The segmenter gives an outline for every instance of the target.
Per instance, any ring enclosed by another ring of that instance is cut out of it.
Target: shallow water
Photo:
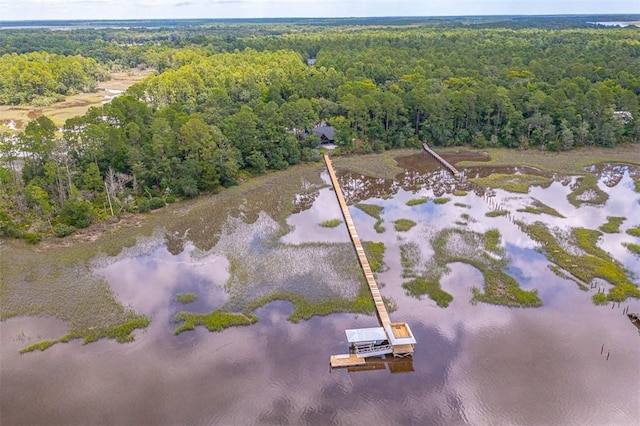
[[[640,339],[638,331],[623,314],[624,307],[640,312],[640,300],[598,307],[590,301],[594,290],[580,291],[575,283],[555,276],[547,267],[548,261],[512,220],[539,221],[561,228],[584,226],[595,230],[610,216],[627,216],[619,234],[604,235],[599,246],[612,253],[625,267],[640,277],[640,259],[627,252],[620,242],[639,242],[623,231],[640,223],[640,195],[635,193],[627,170],[610,188],[611,180],[603,173],[600,187],[611,195],[605,206],[575,208],[565,200],[570,186],[556,181],[548,188],[533,188],[527,196],[498,190],[491,198],[471,191],[463,196],[452,196],[452,189],[465,183],[437,184],[441,175],[427,160],[422,170],[419,156],[414,156],[411,169],[393,182],[338,171],[349,200],[382,205],[385,232],[379,235],[373,228],[375,220],[351,205],[350,209],[362,240],[385,241],[387,271],[378,275],[382,293],[398,302],[391,319],[409,322],[418,342],[410,372],[392,373],[389,368],[360,372],[328,369],[329,355],[348,351],[343,329],[377,326],[374,316],[338,314],[293,324],[286,319],[294,308],[287,302],[273,302],[255,312],[260,319],[255,325],[211,333],[201,327],[173,337],[173,315],[181,310],[204,312],[223,305],[229,298],[224,286],[229,276],[228,260],[215,251],[200,253],[187,241],[182,251],[169,250],[162,244],[126,255],[96,268],[96,272],[106,277],[118,298],[138,312],[151,316],[152,322],[148,329],[135,331],[136,341],[125,345],[106,340],[83,346],[79,341],[55,345],[45,351],[19,355],[17,350],[31,343],[67,333],[64,322],[43,318],[16,318],[0,323],[0,424],[326,424],[634,424],[640,416]],[[479,232],[498,227],[510,262],[507,270],[526,289],[537,289],[544,304],[542,308],[522,309],[470,303],[472,286],[482,286],[482,275],[470,265],[455,263],[441,281],[442,288],[455,297],[447,309],[438,308],[429,298],[409,298],[401,287],[400,245],[413,241],[419,246],[423,260],[434,254],[427,240],[439,229],[451,226],[464,214],[469,215],[467,228]],[[344,225],[327,230],[318,223],[341,216],[333,192],[329,187],[319,190],[308,204],[286,220],[291,229],[270,254],[306,253],[306,243],[322,243],[314,249],[328,251],[349,241]],[[566,219],[515,212],[533,197],[561,212]],[[408,207],[405,202],[421,196],[433,197],[442,190],[452,200],[444,205],[426,204]],[[419,223],[408,233],[396,233],[391,222],[404,217]],[[193,304],[183,305],[175,301],[176,293],[194,291],[200,298]],[[511,216],[489,218],[484,215],[499,204],[512,212]],[[301,286],[323,286],[322,274],[309,274]],[[308,263],[322,270],[317,257],[309,257]]]

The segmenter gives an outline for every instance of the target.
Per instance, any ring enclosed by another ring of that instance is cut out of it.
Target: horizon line
[[[329,19],[334,20],[384,18],[390,18],[394,19],[403,18],[477,18],[500,17],[571,17],[604,16],[636,16],[640,18],[640,12],[613,12],[611,13],[588,13],[582,14],[578,13],[556,14],[529,14],[525,13],[515,14],[494,14],[480,15],[476,14],[470,15],[382,15],[356,16],[316,16],[312,17],[298,16],[264,17],[225,17],[203,18],[199,17],[189,18],[173,18],[169,17],[163,18],[85,18],[59,19],[10,19],[6,20],[0,19],[0,23],[37,22],[46,22],[50,23],[61,22],[102,22],[125,21],[227,21],[235,20],[237,21],[260,20],[266,21],[271,20],[300,20]]]

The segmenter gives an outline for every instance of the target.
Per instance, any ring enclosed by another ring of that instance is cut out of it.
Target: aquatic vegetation
[[[561,218],[564,218],[564,216],[558,212],[558,211],[534,198],[530,206],[517,210],[518,212],[522,212],[534,214],[545,214]]]
[[[205,327],[210,331],[215,332],[219,332],[228,327],[246,325],[251,325],[257,321],[256,315],[248,315],[241,313],[224,312],[221,308],[205,314],[200,313],[180,312],[174,316],[174,322],[184,322],[174,330],[174,334],[176,335],[184,331],[196,329],[194,327],[201,325]]]
[[[467,208],[471,208],[471,206],[467,204],[458,202],[457,202],[453,204],[455,205],[454,206],[458,207]]]
[[[18,353],[22,354],[35,351],[38,350],[43,351],[50,347],[59,342],[57,339],[53,339],[55,340],[45,340],[37,342],[26,347],[20,349]]]
[[[467,195],[467,191],[463,190],[456,189],[453,193],[454,196],[465,196]]]
[[[383,194],[381,197],[381,199],[386,200],[388,200],[392,198],[393,196],[390,194]]]
[[[640,237],[640,226],[636,226],[636,227],[628,229],[626,232],[628,234],[635,237]]]
[[[417,224],[413,221],[408,219],[399,219],[394,222],[395,231],[400,232],[407,232]]]
[[[380,272],[384,271],[386,266],[384,260],[385,246],[383,242],[379,242],[363,241],[362,243],[368,262],[369,260],[370,267],[373,272]]]
[[[414,297],[419,297],[422,295],[428,295],[430,299],[434,300],[439,307],[448,307],[449,303],[453,300],[453,296],[441,289],[438,280],[428,280],[423,277],[417,277],[402,284],[402,287],[406,290],[408,294]]]
[[[270,302],[277,300],[285,300],[291,302],[295,307],[294,312],[287,318],[292,322],[296,323],[302,320],[307,320],[314,316],[324,316],[336,313],[356,313],[370,315],[375,314],[376,310],[374,302],[367,285],[364,279],[356,298],[349,300],[350,299],[337,298],[320,301],[311,301],[299,295],[291,293],[283,292],[274,293],[259,299],[247,306],[245,310],[245,314],[254,311]],[[390,299],[383,297],[387,310],[392,313],[395,309],[395,303]]]
[[[598,181],[596,175],[587,172],[579,181],[578,187],[570,193],[567,197],[570,203],[576,207],[578,207],[582,204],[602,205],[608,200],[608,194],[600,189],[598,186]]]
[[[178,293],[176,296],[176,300],[182,304],[186,304],[191,303],[196,301],[198,297],[195,293]]]
[[[406,205],[409,206],[413,206],[422,204],[426,203],[430,201],[430,198],[428,197],[421,197],[419,198],[411,199],[406,202]]]
[[[608,216],[606,223],[599,227],[599,230],[606,233],[616,233],[620,232],[620,227],[627,218],[621,217]]]
[[[629,243],[625,243],[623,244],[627,249],[628,251],[637,255],[640,255],[640,244]]]
[[[485,250],[498,254],[504,254],[504,249],[500,248],[501,236],[499,229],[490,229],[483,234],[484,240],[484,246]]]
[[[489,176],[470,179],[472,181],[480,185],[485,187],[500,188],[510,192],[527,194],[531,186],[543,186],[548,185],[552,182],[551,178],[537,175],[519,174],[502,174],[496,173]]]
[[[548,265],[548,268],[557,276],[561,278],[569,280],[575,282],[581,290],[585,291],[589,291],[589,287],[585,284],[574,277],[567,273],[562,269],[557,266],[558,265],[550,264],[552,265]]]
[[[528,291],[522,290],[515,279],[504,272],[506,261],[503,257],[504,252],[498,245],[501,237],[498,231],[493,229],[484,234],[453,228],[447,228],[437,233],[431,241],[434,251],[434,256],[426,262],[422,271],[416,271],[420,258],[419,246],[411,243],[401,246],[401,260],[404,278],[422,278],[403,283],[403,287],[410,296],[418,297],[423,294],[427,294],[441,306],[449,303],[452,297],[442,290],[439,284],[441,276],[448,271],[447,264],[457,262],[465,263],[477,268],[484,276],[484,291],[474,287],[472,289],[473,296],[471,300],[474,303],[479,301],[487,303],[510,306],[529,307],[541,306],[542,302],[538,296],[536,290]]]
[[[407,243],[400,246],[401,264],[403,270],[402,277],[405,278],[414,277],[415,275],[413,269],[419,264],[420,260],[420,250],[417,244],[413,243]]]
[[[595,278],[600,278],[605,280],[613,286],[605,297],[610,301],[622,301],[629,297],[640,298],[640,290],[629,278],[625,269],[607,253],[596,245],[599,238],[602,234],[598,231],[586,229],[574,229],[571,236],[573,245],[584,251],[582,255],[573,255],[566,250],[543,223],[526,224],[517,222],[521,229],[534,240],[541,244],[540,250],[546,255],[548,259],[583,282],[589,284]]]
[[[380,213],[384,210],[384,207],[376,205],[370,204],[360,203],[355,205],[355,207],[363,211],[373,218],[377,219],[376,223],[374,224],[374,228],[376,232],[381,233],[385,232],[386,228],[382,224],[383,220]]]
[[[438,198],[434,198],[433,201],[436,204],[444,204],[448,203],[451,199],[447,197],[436,197]]]
[[[342,220],[336,218],[334,219],[326,220],[322,222],[319,224],[321,227],[332,228],[339,226],[342,222]]]
[[[496,217],[505,216],[509,214],[510,213],[506,210],[493,210],[486,213],[485,212],[485,216],[490,217]]]
[[[608,299],[605,293],[596,293],[592,298],[594,304],[599,305],[604,305],[608,303]]]
[[[37,350],[43,351],[57,343],[66,343],[75,339],[83,339],[83,344],[91,343],[99,340],[105,338],[113,339],[120,343],[130,342],[134,340],[132,333],[135,329],[146,328],[150,322],[148,317],[131,315],[131,319],[123,323],[108,327],[98,328],[89,328],[74,330],[66,335],[56,339],[50,339],[35,343],[19,350],[21,354]]]

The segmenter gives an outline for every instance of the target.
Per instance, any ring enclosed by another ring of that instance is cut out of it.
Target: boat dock
[[[378,356],[391,353],[396,357],[412,356],[415,340],[407,323],[392,323],[362,245],[339,184],[329,156],[325,154],[324,159],[343,217],[356,252],[370,291],[376,307],[377,316],[381,327],[373,329],[345,330],[349,341],[355,349],[356,354],[335,355],[331,356],[331,367],[337,367],[363,365],[356,359],[362,359],[368,356]]]
[[[426,142],[422,142],[423,149],[428,153],[430,154],[445,167],[452,173],[454,177],[457,177],[459,174],[458,170],[444,159],[438,154],[429,147]]]

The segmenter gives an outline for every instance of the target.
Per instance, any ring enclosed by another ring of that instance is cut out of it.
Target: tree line
[[[636,33],[627,29],[391,28],[350,28],[234,37],[214,46],[222,38],[205,35],[170,42],[128,45],[108,42],[129,53],[130,64],[154,65],[158,72],[130,88],[125,95],[80,117],[69,119],[61,130],[44,116],[30,123],[21,135],[2,134],[2,157],[6,166],[0,169],[0,233],[34,240],[51,233],[62,236],[98,220],[127,211],[146,211],[178,198],[188,198],[229,186],[251,176],[319,158],[317,137],[305,137],[318,122],[333,125],[339,152],[367,152],[418,145],[422,139],[436,146],[510,147],[561,150],[587,145],[609,146],[640,141],[640,45]]]

